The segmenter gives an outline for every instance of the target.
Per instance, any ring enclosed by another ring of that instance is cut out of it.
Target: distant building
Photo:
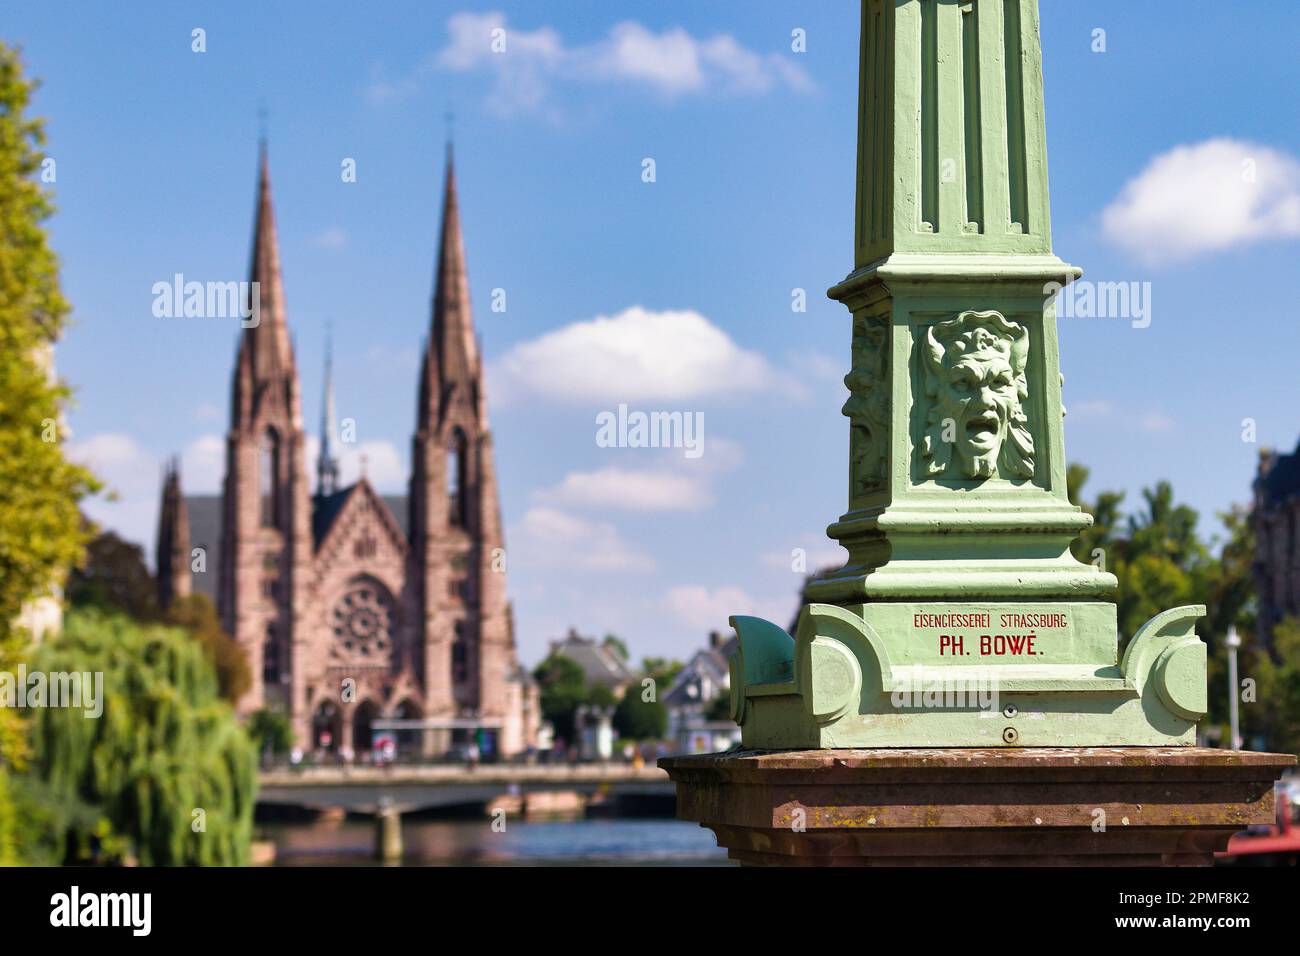
[[[729,658],[736,648],[737,640],[734,634],[725,639],[719,631],[710,632],[708,646],[696,652],[682,669],[662,699],[668,711],[668,732],[678,752],[703,753],[724,750],[739,739],[739,727],[728,719],[709,719],[709,709],[719,696],[729,693]]]
[[[615,698],[619,698],[627,687],[640,679],[640,675],[632,669],[618,648],[611,642],[581,636],[572,628],[563,639],[550,641],[549,653],[570,659],[582,668],[587,686],[603,686],[609,688]]]
[[[158,607],[166,609],[178,600],[188,597],[192,588],[190,541],[190,526],[186,501],[182,494],[179,461],[174,459],[164,468],[162,498],[157,537],[155,560]]]
[[[1254,570],[1257,598],[1257,625],[1261,639],[1270,644],[1274,626],[1286,616],[1300,616],[1300,445],[1295,452],[1285,455],[1269,450],[1262,451],[1254,484],[1254,507],[1252,517],[1256,539]]]
[[[430,331],[421,356],[408,495],[380,497],[365,476],[348,487],[338,481],[338,441],[328,352],[315,489],[311,488],[296,355],[289,329],[266,155],[262,152],[251,260],[251,287],[258,290],[259,320],[242,331],[232,375],[223,495],[184,499],[174,467],[164,481],[157,548],[160,597],[165,605],[193,589],[213,597],[225,628],[246,651],[254,680],[237,707],[242,715],[266,706],[288,714],[298,741],[311,749],[359,755],[372,748],[376,731],[395,731],[398,747],[434,755],[473,746],[486,758],[522,753],[535,745],[540,716],[536,686],[519,664],[506,590],[503,534],[481,356],[473,325],[454,171],[449,147]]]

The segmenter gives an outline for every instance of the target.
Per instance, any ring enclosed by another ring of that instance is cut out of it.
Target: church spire
[[[247,350],[252,376],[258,383],[293,372],[292,346],[289,337],[270,179],[268,150],[264,138],[259,144],[259,171],[254,231],[249,280],[253,284],[248,303],[257,311],[246,320],[240,352]]]
[[[332,494],[337,490],[338,478],[338,460],[333,454],[333,440],[337,433],[337,426],[334,393],[332,378],[332,334],[327,328],[319,457],[317,467],[317,495],[324,496]]]
[[[442,223],[433,302],[432,332],[422,376],[422,391],[429,397],[421,403],[421,424],[427,428],[430,406],[440,407],[453,387],[464,386],[472,404],[477,404],[477,349],[473,327],[465,253],[460,221],[453,149],[449,140],[447,147],[447,168],[444,189]]]
[[[167,609],[176,599],[188,596],[191,592],[191,581],[189,565],[190,531],[186,503],[181,491],[179,460],[173,459],[164,465],[162,495],[155,559],[158,603],[160,608]]]

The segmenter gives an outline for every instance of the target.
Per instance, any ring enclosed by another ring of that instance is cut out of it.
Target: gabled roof
[[[636,680],[638,676],[621,656],[593,638],[586,638],[572,631],[563,640],[551,642],[550,652],[566,657],[578,664],[582,669],[588,684],[601,684],[607,686],[625,685]]]
[[[218,596],[221,545],[222,495],[189,495],[184,498],[189,519],[191,548],[202,548],[205,553],[205,572],[193,573],[191,579],[194,591],[205,594],[216,604]]]
[[[381,521],[399,549],[405,550],[407,543],[405,532],[385,500],[375,492],[368,480],[363,477],[357,482],[330,495],[313,499],[313,538],[316,551],[321,551],[327,544],[340,518],[353,503],[365,498],[372,503]]]
[[[191,547],[205,549],[206,572],[192,574],[193,590],[206,594],[213,602],[217,602],[221,547],[223,500],[221,495],[186,495],[184,499],[189,518]],[[313,498],[313,544],[318,550],[322,540],[340,513],[352,485],[329,496]],[[400,532],[407,527],[408,499],[404,496],[384,496],[380,498]]]
[[[729,678],[728,658],[736,646],[737,638],[733,637],[724,643],[716,644],[696,652],[678,674],[672,685],[664,696],[664,702],[671,705],[688,705],[694,703],[708,703],[690,695],[688,687],[705,677],[713,683],[720,686],[726,683]]]

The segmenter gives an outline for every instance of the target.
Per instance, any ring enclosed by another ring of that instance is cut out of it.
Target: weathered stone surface
[[[751,751],[669,758],[659,761],[678,786],[678,817],[709,827],[732,858],[750,865],[850,865],[873,866],[938,865],[1209,865],[1235,831],[1274,819],[1273,780],[1296,760],[1293,756],[1185,747],[918,749]]]

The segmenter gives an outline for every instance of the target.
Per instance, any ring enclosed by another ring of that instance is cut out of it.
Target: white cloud
[[[1103,399],[1076,403],[1066,403],[1067,422],[1082,424],[1093,422],[1105,422],[1114,425],[1118,417],[1118,425],[1129,431],[1135,430],[1150,433],[1166,432],[1175,427],[1175,420],[1163,412],[1156,409],[1118,409],[1110,402]]]
[[[670,611],[686,624],[701,631],[726,630],[729,615],[758,616],[784,627],[795,610],[795,601],[793,597],[786,603],[760,601],[741,589],[733,587],[724,587],[713,590],[697,586],[683,586],[670,589],[664,601]]]
[[[326,229],[312,238],[311,242],[315,247],[331,250],[343,249],[347,242],[347,234],[341,227],[334,226]]]
[[[1067,422],[1076,423],[1105,419],[1111,416],[1113,410],[1111,402],[1104,400],[1089,400],[1065,403],[1066,416]]]
[[[361,477],[363,456],[366,478],[376,490],[383,494],[406,493],[409,473],[396,446],[388,440],[373,440],[352,444],[336,443],[334,454],[339,463],[339,481],[340,487],[355,483]],[[315,489],[315,478],[319,452],[319,438],[314,435],[308,435],[305,448],[306,466],[311,477],[311,488]]]
[[[1179,146],[1154,158],[1148,165],[1101,214],[1105,236],[1149,264],[1172,262],[1263,240],[1300,237],[1300,161],[1280,151],[1254,143],[1226,138],[1218,138],[1191,145]]]
[[[386,373],[390,373],[395,369],[418,370],[420,363],[420,355],[415,347],[407,348],[397,348],[379,344],[370,347],[365,354],[366,361],[384,367]]]
[[[534,498],[541,503],[591,508],[620,509],[636,511],[693,511],[701,509],[712,503],[712,495],[700,476],[675,473],[664,470],[637,470],[609,467],[590,472],[570,472],[556,487],[534,491]]]
[[[714,476],[737,469],[744,463],[745,458],[744,447],[737,441],[719,436],[709,435],[703,443],[703,452],[699,458],[689,461],[689,467],[694,471],[701,471],[710,476]]]
[[[106,483],[108,492],[122,495],[156,486],[162,462],[155,460],[128,434],[104,433],[71,444],[68,449],[68,458],[88,467]]]
[[[694,310],[654,312],[634,305],[611,317],[599,316],[592,320],[574,323],[512,348],[496,365],[490,394],[503,404],[520,392],[569,401],[623,402],[691,399],[728,392],[754,391],[772,383],[773,371],[762,355],[740,348],[725,332]]]
[[[182,452],[181,475],[182,487],[185,494],[216,494],[221,492],[226,464],[226,441],[217,435],[205,435],[190,443]]]
[[[555,30],[545,27],[530,31],[508,28],[505,15],[499,12],[477,14],[464,12],[453,15],[447,22],[449,42],[436,56],[438,64],[451,70],[462,71],[476,68],[495,58],[512,58],[556,67],[566,58],[563,40]],[[494,40],[502,48],[494,51]]]
[[[728,34],[699,39],[679,27],[656,33],[633,21],[616,24],[605,37],[589,45],[567,46],[560,34],[549,26],[530,31],[508,26],[504,13],[458,13],[448,20],[449,42],[431,59],[432,68],[459,72],[492,71],[496,81],[488,103],[501,113],[543,109],[553,82],[598,84],[619,81],[648,88],[668,97],[716,90],[731,93],[763,93],[780,86],[803,92],[814,87],[806,73],[787,56],[753,52]],[[375,82],[371,90],[372,99],[389,98],[404,85]]]
[[[102,527],[113,530],[123,538],[142,545],[151,556],[160,499],[163,458],[138,443],[131,435],[105,432],[67,446],[70,459],[86,465],[107,485],[104,492],[84,502],[84,511]],[[372,484],[383,493],[405,492],[407,473],[395,446],[388,441],[373,441],[343,447],[340,452],[341,481],[348,485],[360,475],[360,457],[367,456],[367,474]],[[199,436],[181,449],[181,486],[186,495],[220,494],[226,466],[226,441],[221,435],[211,434]],[[315,437],[308,437],[305,463],[314,480],[318,442]]]
[[[1140,430],[1148,432],[1163,432],[1172,429],[1176,422],[1169,416],[1157,411],[1152,411],[1143,415],[1136,421]]]
[[[813,535],[804,535],[799,538],[793,547],[786,550],[779,549],[763,554],[763,564],[791,573],[792,586],[800,587],[808,574],[814,574],[826,569],[837,569],[843,566],[848,555],[843,547],[824,537]]]
[[[383,64],[374,63],[371,70],[371,79],[365,89],[366,96],[373,104],[381,106],[408,97],[419,90],[418,76],[412,76],[396,81],[390,81],[385,78]]]
[[[656,565],[651,557],[627,544],[612,524],[586,521],[551,507],[532,507],[525,513],[518,537],[519,545],[509,550],[508,560],[513,565],[534,566],[555,571],[577,570],[594,571],[651,571]]]
[[[147,555],[151,553],[161,482],[161,461],[141,446],[128,434],[104,433],[68,445],[68,458],[85,465],[105,483],[105,491],[83,502],[83,511],[103,528],[113,530],[123,539],[142,545]]]

